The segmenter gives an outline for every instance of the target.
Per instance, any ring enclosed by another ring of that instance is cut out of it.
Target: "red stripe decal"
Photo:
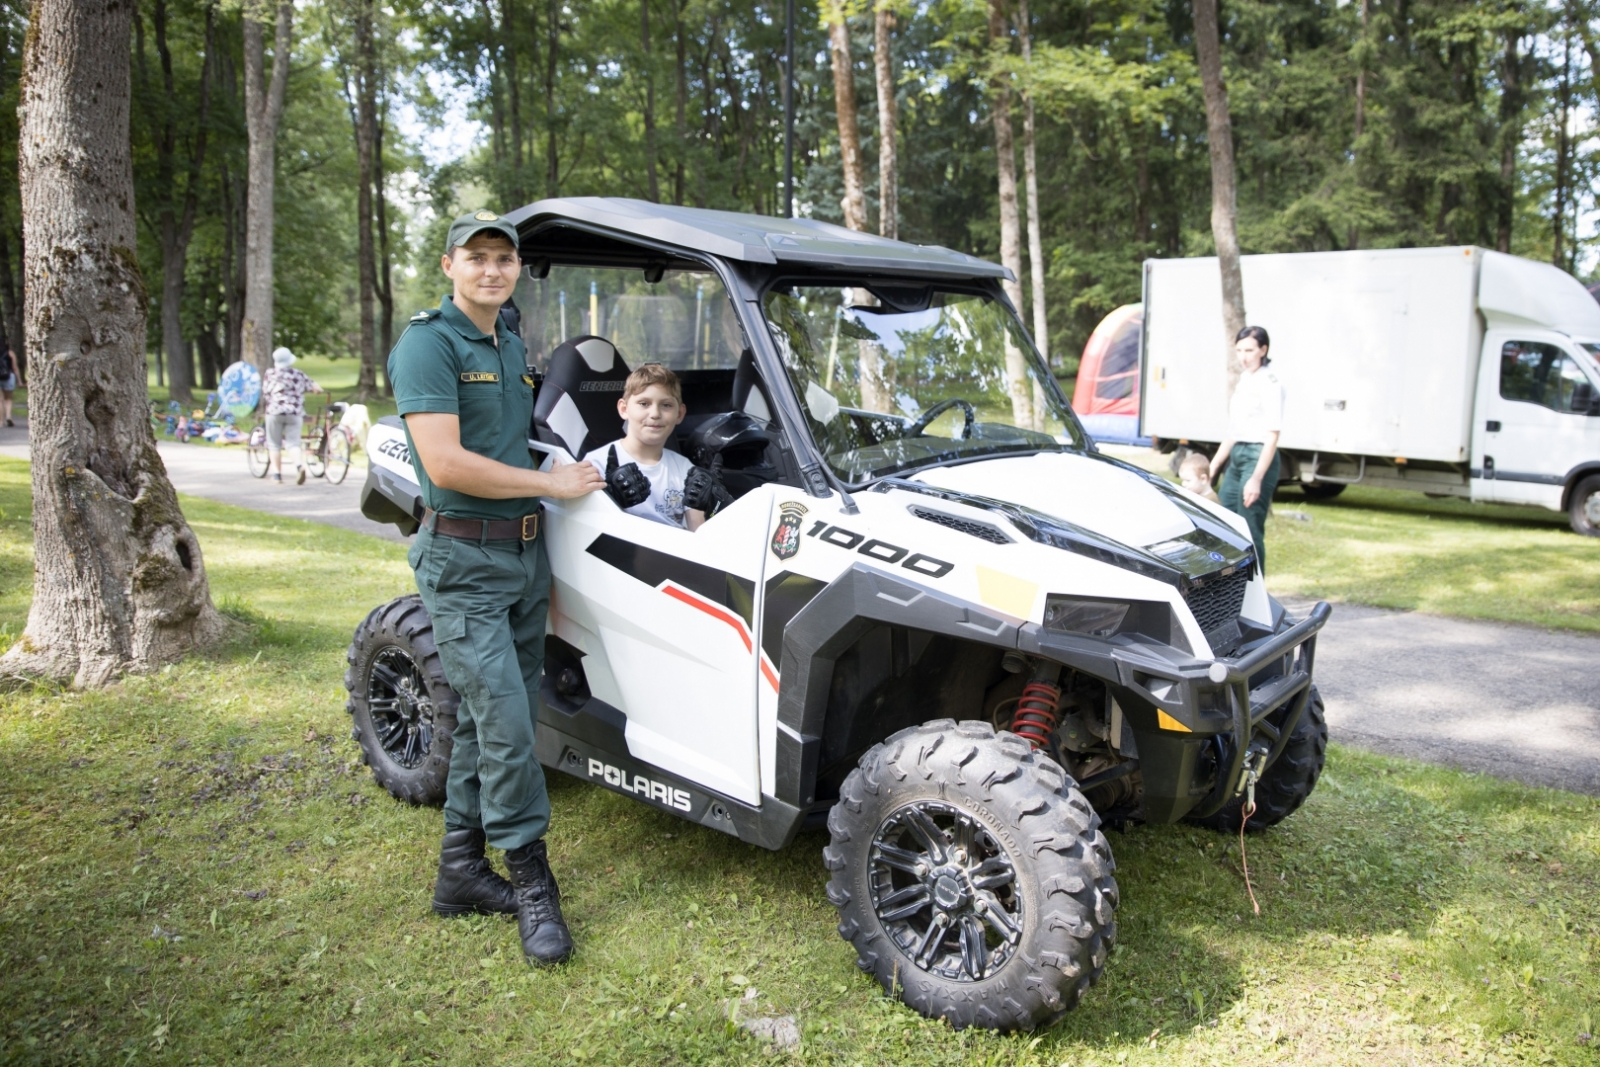
[[[761,672],[776,693],[779,689],[779,682],[778,677],[764,654],[760,656],[760,666]]]
[[[660,588],[667,595],[722,621],[735,628],[748,651],[753,650],[753,644],[747,628],[742,620],[718,606],[669,582],[664,584]]]

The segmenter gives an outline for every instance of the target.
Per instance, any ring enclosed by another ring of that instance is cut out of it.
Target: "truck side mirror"
[[[1575,413],[1583,413],[1591,416],[1600,415],[1600,392],[1596,391],[1592,384],[1587,381],[1575,383],[1570,404],[1570,410]]]

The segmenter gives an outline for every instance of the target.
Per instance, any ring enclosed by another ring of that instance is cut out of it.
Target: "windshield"
[[[837,475],[850,484],[930,465],[991,454],[1082,447],[1083,442],[1058,390],[1047,385],[1040,361],[1003,305],[987,296],[925,289],[882,289],[795,285],[775,287],[762,300],[767,321],[822,452]]]

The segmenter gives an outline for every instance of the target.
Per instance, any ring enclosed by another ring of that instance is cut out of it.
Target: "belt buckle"
[[[538,535],[539,519],[539,513],[535,513],[523,516],[521,520],[521,540],[526,542],[536,539]]]

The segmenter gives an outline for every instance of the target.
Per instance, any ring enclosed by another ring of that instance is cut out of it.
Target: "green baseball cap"
[[[487,210],[479,210],[461,216],[454,220],[449,229],[445,250],[446,256],[454,248],[464,244],[476,234],[487,231],[506,237],[514,247],[520,248],[520,240],[515,227],[505,218]]]

